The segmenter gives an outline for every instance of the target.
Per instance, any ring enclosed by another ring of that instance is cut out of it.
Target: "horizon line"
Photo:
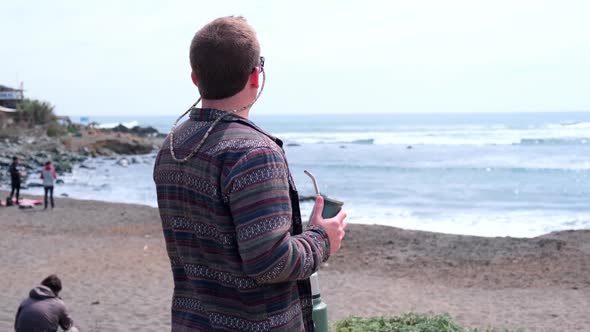
[[[533,113],[590,113],[590,109],[588,110],[529,110],[507,111],[480,111],[476,112],[462,111],[428,111],[404,112],[406,111],[397,112],[379,113],[379,112],[339,113],[270,113],[264,112],[262,113],[252,112],[249,117],[256,116],[335,116],[358,115],[376,115],[380,116],[387,115],[452,115],[467,114],[471,115],[482,114],[505,114],[516,113],[520,114]],[[178,115],[175,113],[171,114],[153,114],[149,115],[135,114],[124,115],[118,114],[103,114],[99,115],[83,114],[74,114],[70,115],[66,114],[63,116],[74,117],[169,117],[167,116],[174,117]]]

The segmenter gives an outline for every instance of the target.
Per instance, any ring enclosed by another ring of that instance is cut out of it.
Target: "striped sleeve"
[[[261,284],[305,279],[318,269],[320,264],[329,258],[329,240],[323,228],[315,226],[299,235],[293,236],[289,233],[292,223],[292,213],[289,192],[288,167],[282,153],[267,147],[260,147],[251,150],[240,158],[229,173],[226,181],[225,190],[236,229],[238,245],[244,272]]]

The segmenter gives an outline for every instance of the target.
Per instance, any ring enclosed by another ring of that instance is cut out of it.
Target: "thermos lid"
[[[320,296],[320,288],[318,275],[317,271],[310,276],[310,280],[311,288],[312,298],[315,298]]]

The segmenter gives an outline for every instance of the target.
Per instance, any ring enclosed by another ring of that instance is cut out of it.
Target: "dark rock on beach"
[[[150,126],[146,127],[135,126],[131,128],[127,128],[127,127],[121,124],[120,124],[112,129],[113,132],[127,133],[130,133],[135,134],[141,136],[158,136],[159,134],[158,130]]]
[[[113,139],[107,139],[95,143],[91,146],[97,151],[101,151],[104,154],[144,154],[149,153],[154,150],[152,144],[146,144],[136,140],[128,141],[124,141]]]

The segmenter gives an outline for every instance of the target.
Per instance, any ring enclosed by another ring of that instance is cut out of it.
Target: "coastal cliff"
[[[35,128],[10,128],[0,130],[0,169],[7,169],[12,161],[12,157],[17,156],[24,176],[23,182],[26,186],[29,175],[38,171],[46,161],[51,160],[59,174],[70,172],[75,164],[82,163],[88,158],[102,156],[134,155],[151,153],[159,147],[163,140],[163,136],[154,129],[137,127],[129,129],[123,126],[116,127],[112,129],[100,129],[89,126],[75,125],[75,130],[55,137],[47,135],[47,129],[42,126]],[[9,183],[9,178],[7,172],[0,172],[0,183]]]

